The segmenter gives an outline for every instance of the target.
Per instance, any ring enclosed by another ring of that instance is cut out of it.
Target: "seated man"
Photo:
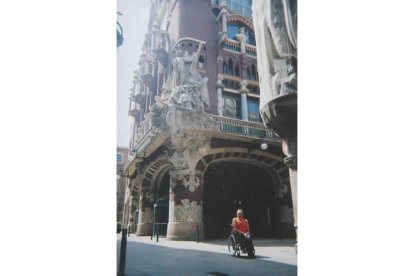
[[[252,247],[252,241],[249,230],[249,225],[248,220],[243,218],[243,211],[242,209],[238,209],[236,213],[237,217],[233,218],[232,222],[233,232],[236,238],[236,242],[241,244],[243,249],[244,245],[247,245],[247,249]]]

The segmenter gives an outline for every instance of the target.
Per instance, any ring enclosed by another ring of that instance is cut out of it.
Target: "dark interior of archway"
[[[232,218],[236,216],[236,210],[241,207],[244,211],[244,217],[249,220],[250,228],[253,237],[277,237],[276,231],[278,218],[276,212],[277,208],[277,204],[271,178],[264,169],[247,164],[234,162],[218,162],[210,165],[207,169],[204,176],[203,195],[203,213],[205,238],[224,238],[229,235],[231,228],[230,226]]]
[[[157,197],[156,199],[157,209],[156,207],[155,217],[156,223],[160,223],[158,225],[158,230],[160,235],[166,235],[169,212],[169,196],[170,178],[168,172],[163,175],[161,182],[162,183],[158,186],[158,190],[156,192]]]

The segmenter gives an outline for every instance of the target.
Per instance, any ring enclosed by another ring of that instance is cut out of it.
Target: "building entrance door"
[[[231,228],[230,226],[232,218],[236,216],[236,211],[239,207],[244,210],[244,217],[249,219],[250,229],[254,237],[276,237],[275,228],[279,216],[276,212],[277,208],[277,201],[275,195],[272,176],[264,169],[254,165],[245,163],[230,161],[219,161],[209,165],[204,175],[203,196],[203,207],[204,229],[206,238],[224,238],[229,235]]]

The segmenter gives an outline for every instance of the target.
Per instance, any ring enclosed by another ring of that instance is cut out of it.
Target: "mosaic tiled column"
[[[141,193],[139,201],[139,211],[137,228],[136,235],[141,236],[150,235],[152,234],[153,226],[153,205],[150,201],[150,191],[148,190],[143,190]]]
[[[217,85],[216,83],[217,89],[217,111],[219,116],[223,116],[223,101],[222,90],[224,86],[222,82],[223,78],[223,77],[220,73],[217,78]],[[221,63],[219,63],[219,66],[221,66]]]
[[[246,86],[247,86],[247,82],[246,80],[242,80],[241,82],[241,86],[242,86],[239,90],[239,91],[241,95],[241,119],[247,121],[248,119],[248,109],[247,98],[247,94],[249,91]]]
[[[167,233],[167,239],[176,240],[193,240],[197,239],[197,230],[200,239],[204,238],[204,231],[202,217],[202,173],[191,170],[174,170],[170,172],[170,185],[169,218]]]

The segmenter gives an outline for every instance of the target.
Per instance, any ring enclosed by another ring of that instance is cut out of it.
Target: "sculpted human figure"
[[[247,39],[248,39],[246,34],[245,33],[245,27],[241,27],[238,34],[236,34],[236,38],[240,41],[240,46],[241,52],[245,52],[246,50],[246,45]]]
[[[184,80],[185,69],[184,56],[183,52],[180,50],[178,50],[176,54],[176,57],[173,62],[173,70],[172,83],[172,87],[170,88],[173,88],[182,84]]]

